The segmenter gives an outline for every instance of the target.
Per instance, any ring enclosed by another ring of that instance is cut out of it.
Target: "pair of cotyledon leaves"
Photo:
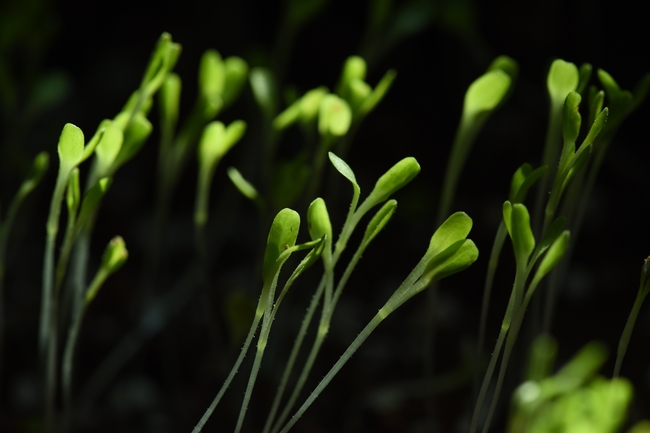
[[[478,250],[473,242],[466,238],[472,226],[472,219],[463,212],[457,212],[449,217],[436,231],[430,240],[429,247],[412,283],[401,286],[389,300],[384,308],[387,314],[432,283],[445,277],[461,271],[471,265],[478,258]],[[297,212],[285,208],[276,215],[269,233],[265,255],[262,275],[265,285],[275,277],[281,265],[296,248],[296,241],[300,225],[300,218]],[[414,158],[405,158],[390,169],[379,179],[366,201],[371,207],[385,201],[396,191],[405,185],[416,176],[420,169],[419,165]],[[326,208],[322,199],[316,199],[308,212],[311,238],[315,240],[331,238],[332,230]],[[385,226],[395,211],[396,201],[390,199],[372,218],[365,231],[362,243],[369,243]],[[355,191],[359,190],[354,173],[347,163],[330,152],[330,159],[337,170],[351,182]]]

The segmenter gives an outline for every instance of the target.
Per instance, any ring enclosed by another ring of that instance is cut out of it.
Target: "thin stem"
[[[191,433],[200,433],[202,429],[212,414],[237,372],[247,352],[256,330],[262,317],[262,313],[258,311],[254,319],[241,351],[233,367],[217,395]]]
[[[255,382],[260,369],[261,364],[268,339],[268,336],[270,332],[271,322],[270,311],[272,302],[268,302],[258,341],[256,354],[249,378],[249,379],[240,411],[235,430],[235,433],[239,433],[243,424],[244,419],[252,393]],[[271,295],[269,300],[273,299]]]
[[[295,341],[291,353],[284,370],[278,389],[277,389],[273,404],[264,427],[263,433],[268,433],[274,420],[291,373],[294,365],[310,324],[319,302],[323,294],[325,286],[325,282],[323,277],[310,303]]]
[[[440,202],[439,202],[436,226],[441,224],[450,212],[459,179],[469,152],[483,124],[473,117],[468,119],[464,114],[460,122],[454,141],[447,165]]]
[[[631,311],[620,339],[617,351],[617,356],[613,376],[614,380],[619,377],[623,360],[626,353],[636,320],[643,302],[645,298],[650,291],[650,286],[645,285],[648,287],[640,287]]]
[[[302,371],[291,395],[272,431],[276,433],[282,424],[287,418],[304,386],[329,329],[335,307],[354,269],[361,258],[369,242],[360,244],[348,265],[334,292],[329,303],[327,300],[327,290],[326,293],[326,300],[321,317],[317,335],[309,355],[303,367]],[[325,282],[327,286],[328,280],[333,282],[332,266],[326,266]],[[331,279],[327,279],[329,274],[331,274]]]
[[[487,325],[487,319],[491,295],[495,275],[499,260],[500,253],[507,236],[507,231],[503,220],[502,220],[497,231],[490,256],[483,295],[480,320],[477,346],[476,359],[479,360],[482,355],[485,342],[485,336]],[[477,368],[477,374],[475,374],[474,385],[475,390],[473,394],[475,394],[478,387],[479,377]]]
[[[340,358],[326,375],[320,382],[304,403],[280,432],[281,433],[287,433],[331,381],[334,377],[368,337],[385,317],[378,312],[360,333]]]

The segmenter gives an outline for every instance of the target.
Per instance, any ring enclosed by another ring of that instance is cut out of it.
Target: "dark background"
[[[555,57],[607,70],[623,88],[631,89],[648,70],[648,18],[625,2],[550,1],[510,2],[421,1],[410,22],[410,34],[391,43],[382,31],[365,44],[368,2],[332,0],[298,33],[283,69],[273,51],[281,23],[282,2],[118,2],[10,1],[1,7],[2,66],[11,80],[15,103],[3,105],[0,150],[0,197],[4,211],[35,153],[45,149],[53,156],[46,180],[25,204],[10,240],[6,290],[6,339],[0,393],[0,432],[24,432],[41,430],[41,392],[36,346],[45,219],[56,172],[56,141],[65,122],[77,124],[89,138],[101,119],[113,117],[138,85],[156,39],[165,30],[184,48],[175,70],[183,80],[181,118],[194,104],[198,61],[205,50],[214,47],[225,57],[238,54],[252,66],[274,66],[284,89],[291,84],[300,93],[323,84],[333,89],[348,55],[378,53],[369,63],[368,82],[374,86],[389,67],[399,72],[391,91],[363,124],[346,158],[366,194],[384,171],[404,156],[415,156],[423,168],[421,174],[396,197],[400,204],[394,219],[365,254],[342,299],[327,340],[306,388],[310,390],[419,260],[432,233],[445,165],[462,107],[464,92],[498,54],[506,54],[520,62],[520,75],[510,100],[491,117],[469,157],[454,206],[475,219],[472,235],[482,255],[469,270],[442,283],[432,320],[422,293],[385,321],[295,427],[295,432],[375,432],[466,431],[473,405],[471,373],[483,282],[488,256],[513,171],[524,162],[539,164],[547,124],[546,72]],[[192,216],[196,167],[192,160],[181,182],[167,226],[164,252],[155,290],[158,295],[175,294],[157,332],[137,339],[129,356],[91,405],[91,415],[79,423],[79,431],[189,431],[214,397],[237,355],[240,343],[233,333],[238,323],[247,329],[245,312],[227,320],[225,301],[233,292],[243,295],[244,304],[256,302],[260,285],[259,259],[267,229],[251,204],[240,199],[224,173],[227,166],[245,167],[258,156],[260,114],[247,86],[237,103],[218,117],[225,122],[243,118],[250,126],[245,137],[222,162],[216,174],[209,234],[214,256],[209,272],[214,292],[203,297],[184,276],[193,256]],[[579,238],[574,236],[575,251],[552,328],[559,345],[558,367],[589,341],[601,340],[610,348],[610,359],[601,372],[611,376],[618,340],[636,293],[641,262],[650,253],[647,234],[648,146],[646,122],[650,107],[647,102],[625,122],[612,143],[593,196],[588,217]],[[141,318],[137,303],[153,215],[158,134],[155,108],[150,115],[155,130],[141,153],[119,172],[102,208],[93,239],[91,265],[94,269],[109,238],[123,235],[131,254],[127,265],[108,281],[86,316],[76,358],[76,389],[77,394],[112,350],[133,334]],[[279,375],[318,273],[314,269],[283,303],[244,430],[261,431]],[[629,420],[650,418],[650,372],[645,344],[650,336],[650,315],[647,305],[640,314],[621,373],[633,381],[636,393]],[[506,242],[492,303],[487,341],[493,345],[514,276],[510,244]],[[233,429],[250,363],[246,365],[204,431]],[[434,381],[431,395],[422,381],[422,356],[427,319],[436,321]],[[502,429],[512,388],[520,381],[525,360],[522,354],[512,360],[495,431]],[[345,182],[335,192],[324,190],[335,230],[342,225],[349,198]],[[34,88],[46,77],[59,81],[60,96],[39,110],[32,98]],[[280,145],[280,157],[289,157],[302,142],[296,130],[287,133]],[[243,174],[255,182],[254,166]],[[395,2],[396,12],[413,3]],[[216,326],[207,319],[211,311],[218,318]],[[521,349],[528,347],[528,337],[521,337]],[[325,183],[339,175],[327,171]]]

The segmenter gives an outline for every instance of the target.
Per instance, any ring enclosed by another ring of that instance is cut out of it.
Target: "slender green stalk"
[[[54,276],[55,246],[58,229],[61,204],[68,181],[70,170],[60,170],[52,198],[49,215],[46,227],[47,232],[43,272],[43,290],[39,346],[41,351],[45,356],[45,431],[50,432],[54,431],[55,403],[55,393],[57,385],[57,352],[58,330],[58,300],[54,293]]]
[[[267,433],[271,430],[271,425],[274,420],[278,410],[292,370],[312,319],[324,291],[325,285],[324,275],[320,282],[307,310],[286,365],[271,408],[262,433]]]
[[[362,243],[358,248],[348,265],[335,290],[328,308],[324,307],[316,336],[312,348],[290,397],[278,419],[274,424],[272,432],[276,433],[281,427],[293,408],[304,386],[329,329],[335,307],[351,274],[359,261],[368,245],[368,243]],[[266,422],[269,426],[275,414],[286,385],[286,381],[283,387],[278,389],[276,396],[277,404],[274,402],[275,411],[273,407]],[[320,295],[318,289],[315,297]],[[265,428],[264,433],[268,432],[267,426]],[[327,272],[323,279],[327,280]],[[288,381],[288,372],[285,377]],[[283,374],[283,383],[285,378]]]
[[[449,214],[453,201],[460,176],[472,145],[481,129],[482,124],[477,124],[476,119],[472,118],[468,119],[466,116],[462,116],[454,141],[449,159],[447,163],[442,193],[438,209],[438,213],[436,223],[436,227],[440,225]]]
[[[240,366],[247,352],[256,330],[259,325],[263,312],[258,309],[248,334],[241,351],[234,365],[217,395],[208,408],[191,433],[200,433],[202,429],[212,414],[232,381]]]
[[[500,253],[507,236],[506,226],[502,220],[497,231],[491,252],[490,258],[488,264],[488,269],[483,294],[479,327],[476,359],[480,360],[482,356],[485,343],[485,336],[487,325],[487,319],[493,284],[495,275],[499,260]],[[479,379],[477,370],[474,382],[474,387],[478,389],[478,383]],[[474,391],[475,395],[477,390]]]
[[[320,382],[304,403],[293,416],[279,433],[287,433],[294,425],[302,415],[306,411],[345,364],[374,330],[383,320],[386,317],[378,312],[374,317],[355,339],[348,348],[331,369]]]
[[[650,291],[650,278],[642,272],[641,283],[634,303],[619,342],[616,361],[614,369],[613,378],[617,378],[619,377],[622,364],[639,312],[644,300]],[[649,258],[644,266],[644,270],[648,263]]]

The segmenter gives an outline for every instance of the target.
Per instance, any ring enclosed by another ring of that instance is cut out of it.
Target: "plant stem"
[[[227,389],[238,370],[247,352],[256,330],[262,317],[261,312],[257,312],[253,321],[250,329],[241,351],[232,369],[218,393],[217,395],[191,433],[200,433],[203,427],[211,416],[220,400]]]
[[[641,307],[645,298],[650,291],[650,286],[643,287],[643,279],[631,311],[620,339],[617,351],[617,356],[613,376],[614,379],[619,377],[622,364],[633,330],[636,321]]]
[[[507,232],[505,224],[502,220],[497,231],[490,256],[484,289],[482,301],[477,347],[476,358],[479,361],[483,353],[483,349],[485,344],[485,336],[487,325],[487,319],[493,284],[495,275],[499,260],[500,253],[507,236]],[[478,389],[479,378],[477,369],[474,380],[474,390],[473,395],[475,395]]]
[[[286,365],[278,388],[276,392],[271,410],[267,418],[263,431],[263,433],[268,433],[274,420],[291,373],[297,357],[316,309],[324,291],[325,285],[325,281],[323,277],[310,303],[293,346],[291,353]],[[281,419],[274,427],[273,431],[277,430],[283,421]]]
[[[378,312],[356,338],[340,358],[326,375],[320,382],[304,403],[280,432],[281,433],[287,433],[331,381],[334,377],[379,324],[386,317]]]

